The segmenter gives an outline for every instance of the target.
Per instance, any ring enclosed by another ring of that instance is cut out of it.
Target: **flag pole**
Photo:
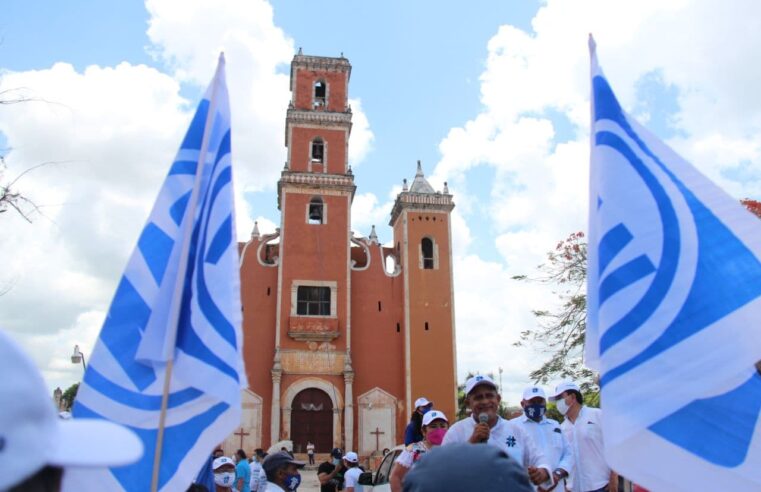
[[[219,57],[217,68],[212,85],[209,108],[207,113],[201,147],[198,158],[194,184],[185,214],[185,227],[179,260],[177,278],[183,280],[186,274],[190,240],[193,229],[193,224],[200,187],[203,167],[206,161],[212,124],[216,110],[216,98],[220,72],[224,67],[225,59],[223,51]],[[174,354],[172,353],[166,364],[158,429],[155,449],[151,487],[151,492],[158,492],[158,485],[166,417]],[[170,329],[167,346],[173,351],[175,345],[180,313],[182,295],[185,283],[178,281],[175,286],[171,313],[167,325]]]

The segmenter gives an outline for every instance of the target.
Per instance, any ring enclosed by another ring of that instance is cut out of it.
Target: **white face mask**
[[[214,476],[215,484],[220,486],[227,487],[232,487],[235,477],[235,472],[222,472],[220,473],[215,473]]]
[[[565,400],[561,398],[556,403],[557,408],[560,413],[565,416],[567,413],[569,409],[569,407]]]

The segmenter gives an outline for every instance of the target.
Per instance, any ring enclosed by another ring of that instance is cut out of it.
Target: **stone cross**
[[[370,432],[370,434],[375,435],[376,439],[376,451],[379,451],[379,436],[385,434],[385,432],[380,431],[378,427],[376,427],[376,429],[374,432]]]
[[[244,436],[246,436],[250,435],[250,433],[243,431],[245,430],[241,427],[240,431],[234,433],[234,435],[236,435],[240,436],[240,448],[238,449],[243,449],[243,442]]]

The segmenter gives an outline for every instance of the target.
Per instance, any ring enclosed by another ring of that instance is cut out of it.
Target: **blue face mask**
[[[421,407],[420,413],[423,415],[424,415],[431,410],[432,407],[428,406],[426,407]]]
[[[285,484],[288,490],[295,491],[299,486],[301,482],[301,475],[298,473],[294,474],[290,474],[286,476],[285,480]]]
[[[538,421],[544,416],[546,409],[546,404],[531,404],[524,407],[524,412],[527,417],[533,420]]]

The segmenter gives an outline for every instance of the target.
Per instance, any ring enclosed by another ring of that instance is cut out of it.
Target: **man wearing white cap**
[[[345,492],[356,492],[361,491],[362,487],[358,485],[359,477],[363,471],[359,467],[359,459],[357,453],[353,452],[347,452],[343,458],[344,464],[347,470],[344,474],[344,482]]]
[[[11,492],[31,491],[50,492],[59,492],[66,471],[73,468],[102,468],[127,465],[136,461],[143,455],[143,445],[139,438],[126,427],[102,420],[86,419],[59,419],[42,377],[32,361],[8,335],[0,330],[0,372],[3,376],[0,380],[0,490]]]
[[[442,446],[454,443],[469,443],[473,444],[486,443],[500,448],[524,467],[528,473],[530,481],[535,485],[541,485],[546,488],[552,487],[552,470],[545,455],[522,426],[502,418],[498,413],[501,397],[493,380],[487,376],[477,375],[467,380],[465,387],[466,400],[472,415],[457,422],[450,427],[443,440]]]
[[[415,442],[420,442],[423,438],[421,428],[423,415],[433,407],[433,403],[424,397],[419,397],[414,404],[414,410],[405,432],[404,442],[405,446],[409,445]]]
[[[556,485],[548,489],[539,487],[539,492],[544,492],[555,489],[562,491],[564,486],[561,482],[569,475],[573,468],[573,456],[558,422],[545,416],[546,408],[546,396],[544,390],[537,386],[530,386],[524,390],[521,405],[525,414],[511,420],[523,427],[545,454],[552,468],[553,479]]]
[[[580,387],[574,382],[564,382],[557,386],[551,400],[555,401],[559,412],[565,416],[561,429],[571,449],[575,463],[575,467],[568,481],[570,485],[567,489],[575,492],[616,492],[618,488],[618,478],[616,473],[610,469],[605,460],[601,418],[601,410],[584,406]]]

